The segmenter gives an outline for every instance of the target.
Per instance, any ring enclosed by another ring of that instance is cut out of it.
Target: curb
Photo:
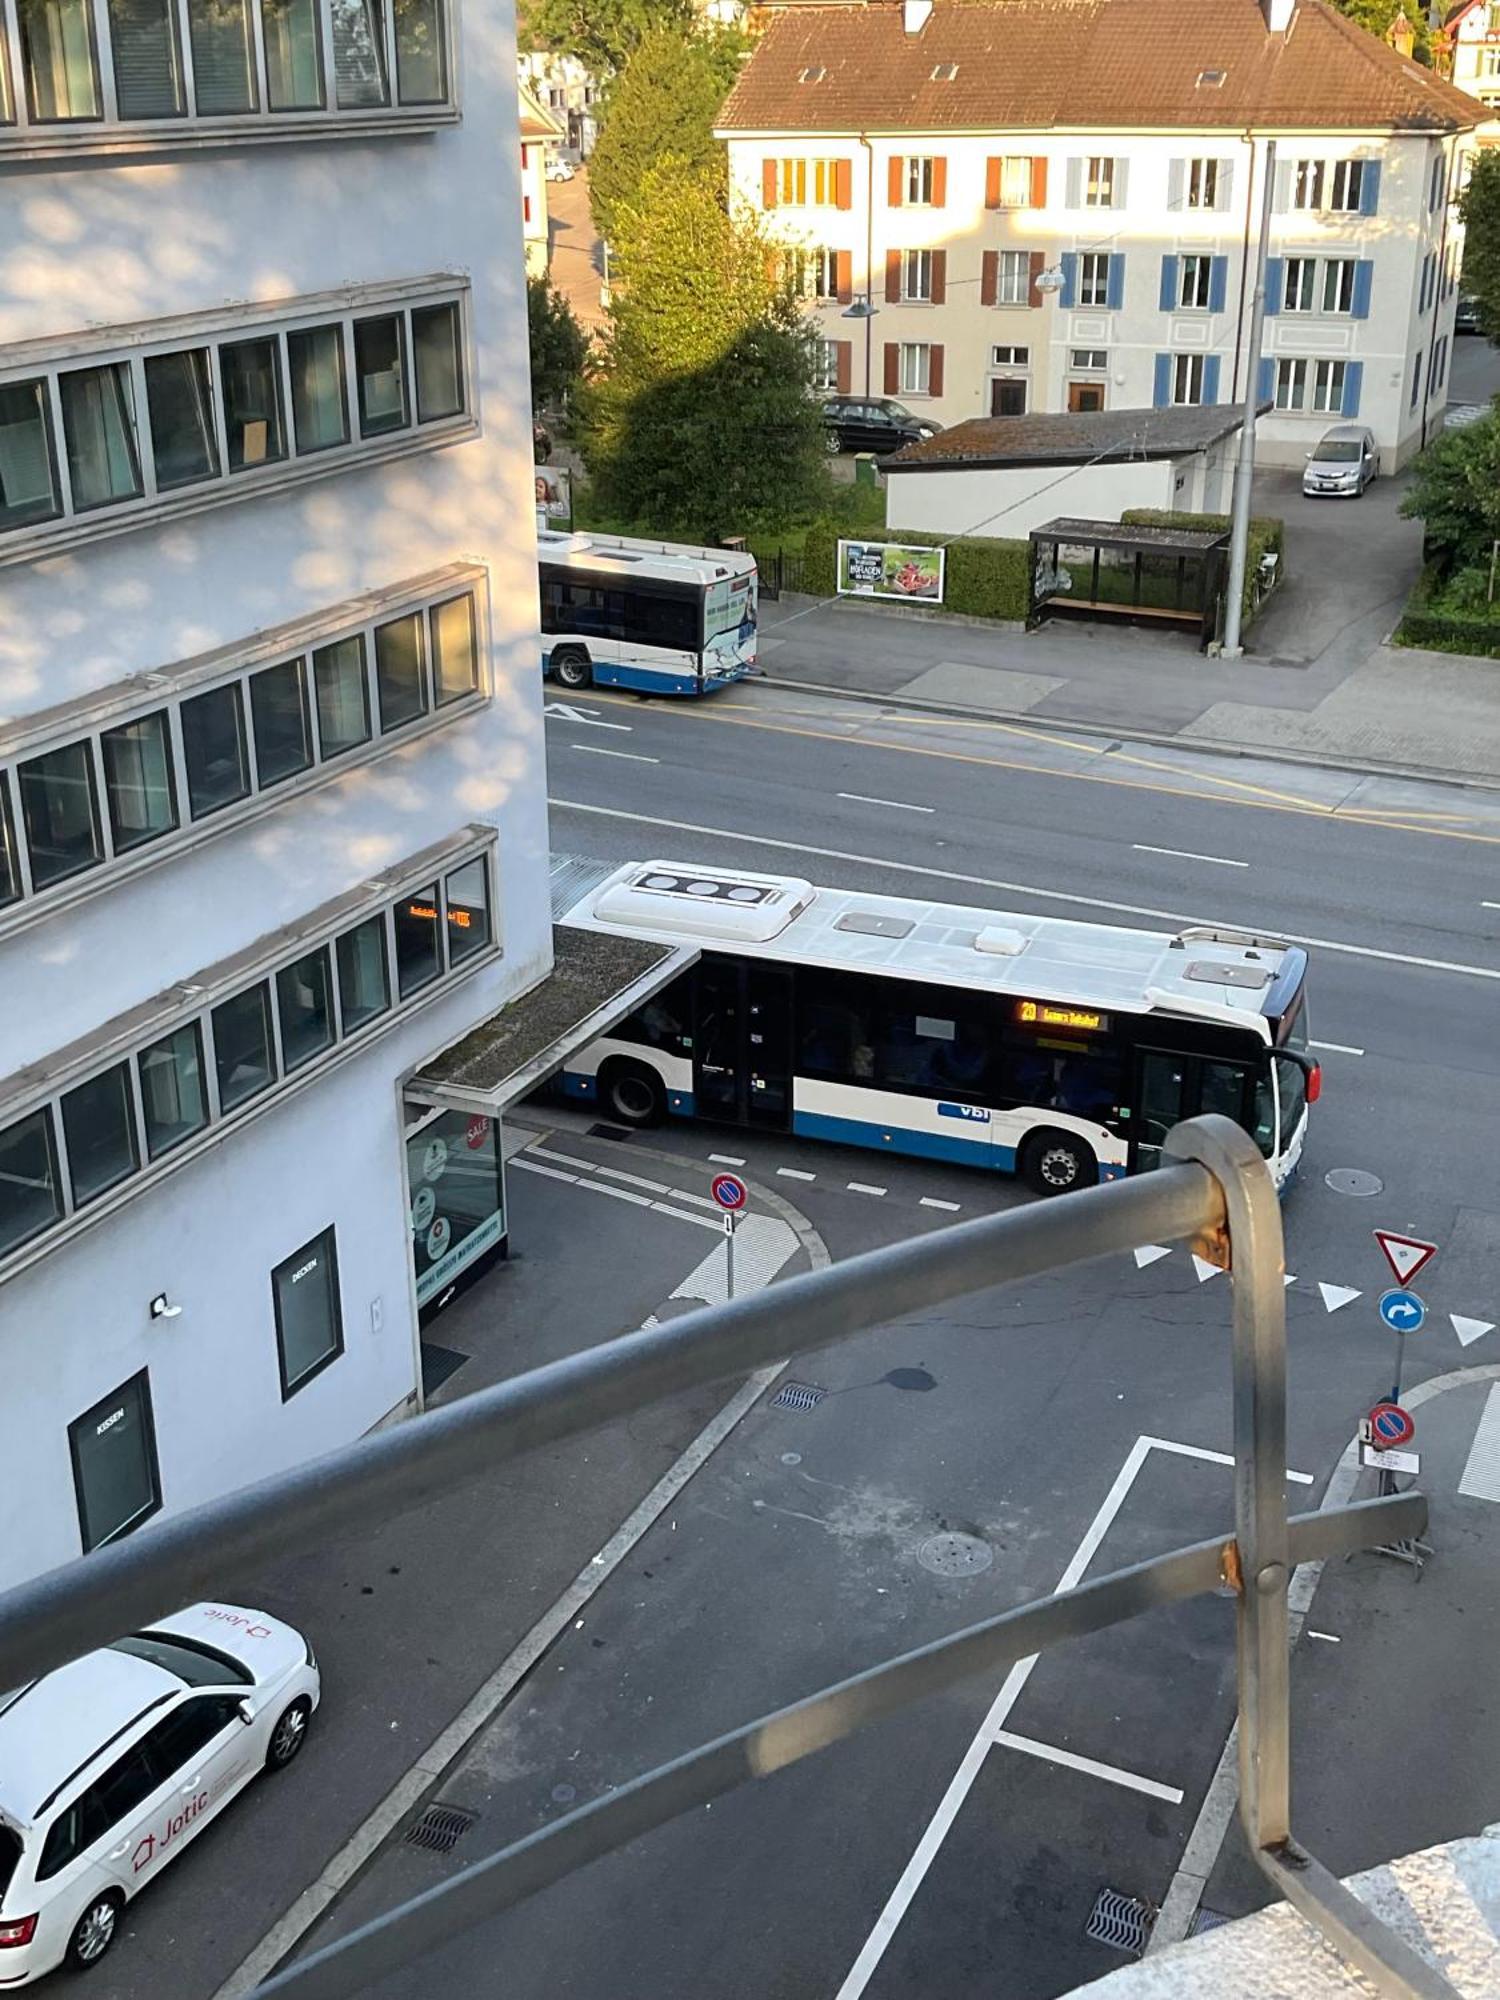
[[[1373,760],[1363,762],[1347,757],[1288,748],[1247,746],[1210,738],[1191,738],[1124,725],[1116,726],[1057,717],[1040,718],[1026,712],[975,707],[898,694],[883,694],[810,681],[786,679],[758,673],[754,680],[761,686],[884,707],[947,715],[959,720],[995,722],[1021,726],[1040,736],[1074,733],[1240,760],[1292,763],[1325,770],[1341,770],[1360,776],[1393,778],[1466,790],[1500,791],[1500,776],[1462,775],[1441,768]]]

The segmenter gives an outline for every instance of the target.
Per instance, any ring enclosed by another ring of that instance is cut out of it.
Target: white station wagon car
[[[203,1602],[0,1697],[0,1989],[23,1986],[65,1963],[82,1969],[100,1961],[114,1939],[123,1907],[262,1769],[280,1770],[297,1755],[320,1696],[320,1678],[311,1647],[295,1629],[256,1610]]]

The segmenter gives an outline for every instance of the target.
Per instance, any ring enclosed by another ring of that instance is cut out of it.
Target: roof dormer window
[[[936,64],[931,72],[930,80],[942,83],[950,82],[956,79],[958,72],[958,63],[944,62]]]

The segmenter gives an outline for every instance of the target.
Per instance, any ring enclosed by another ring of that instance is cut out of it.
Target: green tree
[[[674,28],[686,32],[693,21],[692,0],[522,0],[520,38],[522,48],[574,55],[595,77],[603,79],[622,69],[635,48],[653,28]]]
[[[637,204],[644,176],[667,154],[695,171],[723,165],[723,149],[712,135],[715,118],[736,77],[749,43],[733,29],[690,34],[672,26],[649,31],[610,85],[603,102],[600,135],[589,162],[589,192],[594,220],[602,235],[613,242],[621,208]]]
[[[827,507],[829,490],[824,429],[813,392],[813,337],[797,307],[775,280],[770,246],[755,223],[728,214],[720,172],[693,172],[669,157],[643,177],[638,204],[619,210],[619,247],[628,279],[611,306],[603,366],[580,400],[581,445],[596,500],[609,513],[653,532],[717,540],[727,533],[774,533]]]
[[[1444,431],[1416,462],[1412,482],[1400,508],[1403,515],[1423,519],[1426,545],[1449,569],[1489,562],[1494,541],[1500,537],[1500,413],[1493,406],[1488,414],[1468,426]]]
[[[590,344],[567,299],[556,290],[547,274],[527,280],[527,299],[533,407],[561,408],[567,405],[581,382]]]
[[[1500,339],[1500,155],[1483,148],[1474,154],[1472,175],[1459,200],[1459,210],[1465,232],[1462,274],[1463,292],[1476,302],[1483,332],[1493,340]]]

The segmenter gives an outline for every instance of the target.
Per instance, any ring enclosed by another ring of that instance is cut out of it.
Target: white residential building
[[[520,170],[523,244],[527,279],[543,276],[547,272],[550,246],[546,163],[565,135],[561,118],[541,105],[523,78],[519,83]]]
[[[466,7],[462,40],[446,1],[205,0],[0,0],[0,1366],[0,1584],[62,1561],[148,1520],[304,1459],[419,1405],[419,1310],[504,1238],[495,1121],[404,1097],[412,1071],[544,976],[551,961],[514,40],[510,8]]]
[[[873,0],[776,14],[720,115],[734,197],[786,244],[824,340],[825,388],[858,396],[892,396],[945,424],[975,415],[1242,401],[1250,373],[1275,410],[1260,430],[1262,459],[1296,464],[1330,420],[1357,416],[1375,430],[1388,471],[1420,449],[1445,405],[1460,243],[1454,198],[1480,105],[1313,0],[1090,0],[1060,8],[1035,0]],[[1263,352],[1248,352],[1253,254],[1268,171],[1275,210]]]
[[[577,57],[549,51],[528,51],[519,56],[519,72],[523,85],[532,92],[540,105],[557,117],[563,128],[562,146],[570,156],[585,161],[592,151],[598,135],[598,104],[601,90],[597,79]]]
[[[1437,38],[1438,57],[1445,73],[1456,86],[1478,99],[1492,119],[1500,108],[1500,0],[1460,0],[1446,14]]]

